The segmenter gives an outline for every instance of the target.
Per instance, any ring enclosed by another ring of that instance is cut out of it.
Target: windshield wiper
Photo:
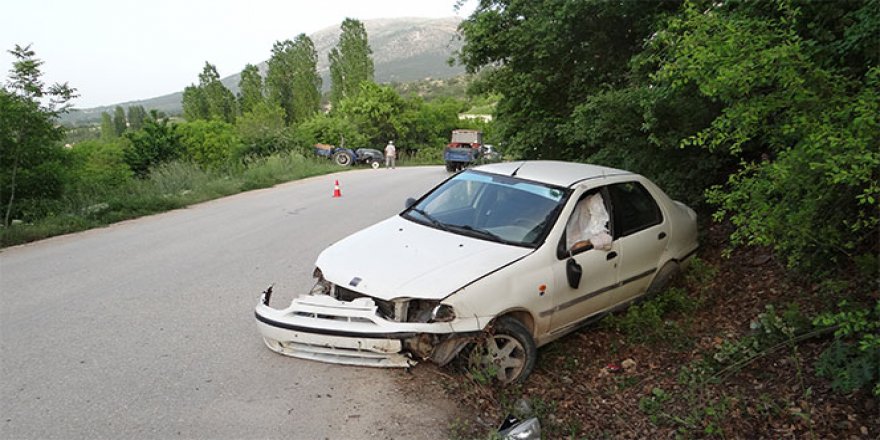
[[[492,232],[488,230],[484,229],[478,229],[473,227],[469,225],[447,225],[450,227],[461,230],[466,231],[468,235],[476,236],[480,236],[484,238],[488,238],[499,242],[511,244],[518,244],[518,243],[507,240]]]
[[[421,215],[433,225],[439,229],[446,231],[450,231],[447,225],[439,221],[435,218],[423,210],[422,209],[413,207],[410,210],[415,212]]]

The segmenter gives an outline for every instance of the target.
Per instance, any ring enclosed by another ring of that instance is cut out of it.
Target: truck
[[[481,157],[483,144],[482,131],[469,129],[458,129],[452,131],[451,139],[445,148],[443,157],[445,162],[447,171],[451,172],[455,172],[463,169],[477,161]]]

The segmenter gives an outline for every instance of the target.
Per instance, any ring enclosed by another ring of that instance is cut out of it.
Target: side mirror
[[[572,258],[568,258],[566,265],[566,269],[567,281],[571,288],[576,289],[578,288],[583,272],[582,267]]]
[[[405,200],[405,208],[407,208],[407,209],[414,205],[416,203],[416,199],[410,197]]]

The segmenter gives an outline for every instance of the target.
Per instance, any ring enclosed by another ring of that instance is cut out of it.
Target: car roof
[[[474,168],[474,170],[495,174],[514,176],[524,179],[564,187],[569,187],[580,181],[601,177],[621,175],[634,175],[631,172],[608,167],[581,163],[557,161],[519,161],[515,162],[507,162],[483,165]]]

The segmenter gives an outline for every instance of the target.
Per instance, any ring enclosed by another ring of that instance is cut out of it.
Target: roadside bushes
[[[235,158],[239,157],[239,153],[242,149],[242,144],[232,125],[222,121],[214,119],[215,120],[197,120],[176,125],[175,130],[178,136],[185,155],[189,160],[198,165],[206,168],[213,169],[226,165]]]

